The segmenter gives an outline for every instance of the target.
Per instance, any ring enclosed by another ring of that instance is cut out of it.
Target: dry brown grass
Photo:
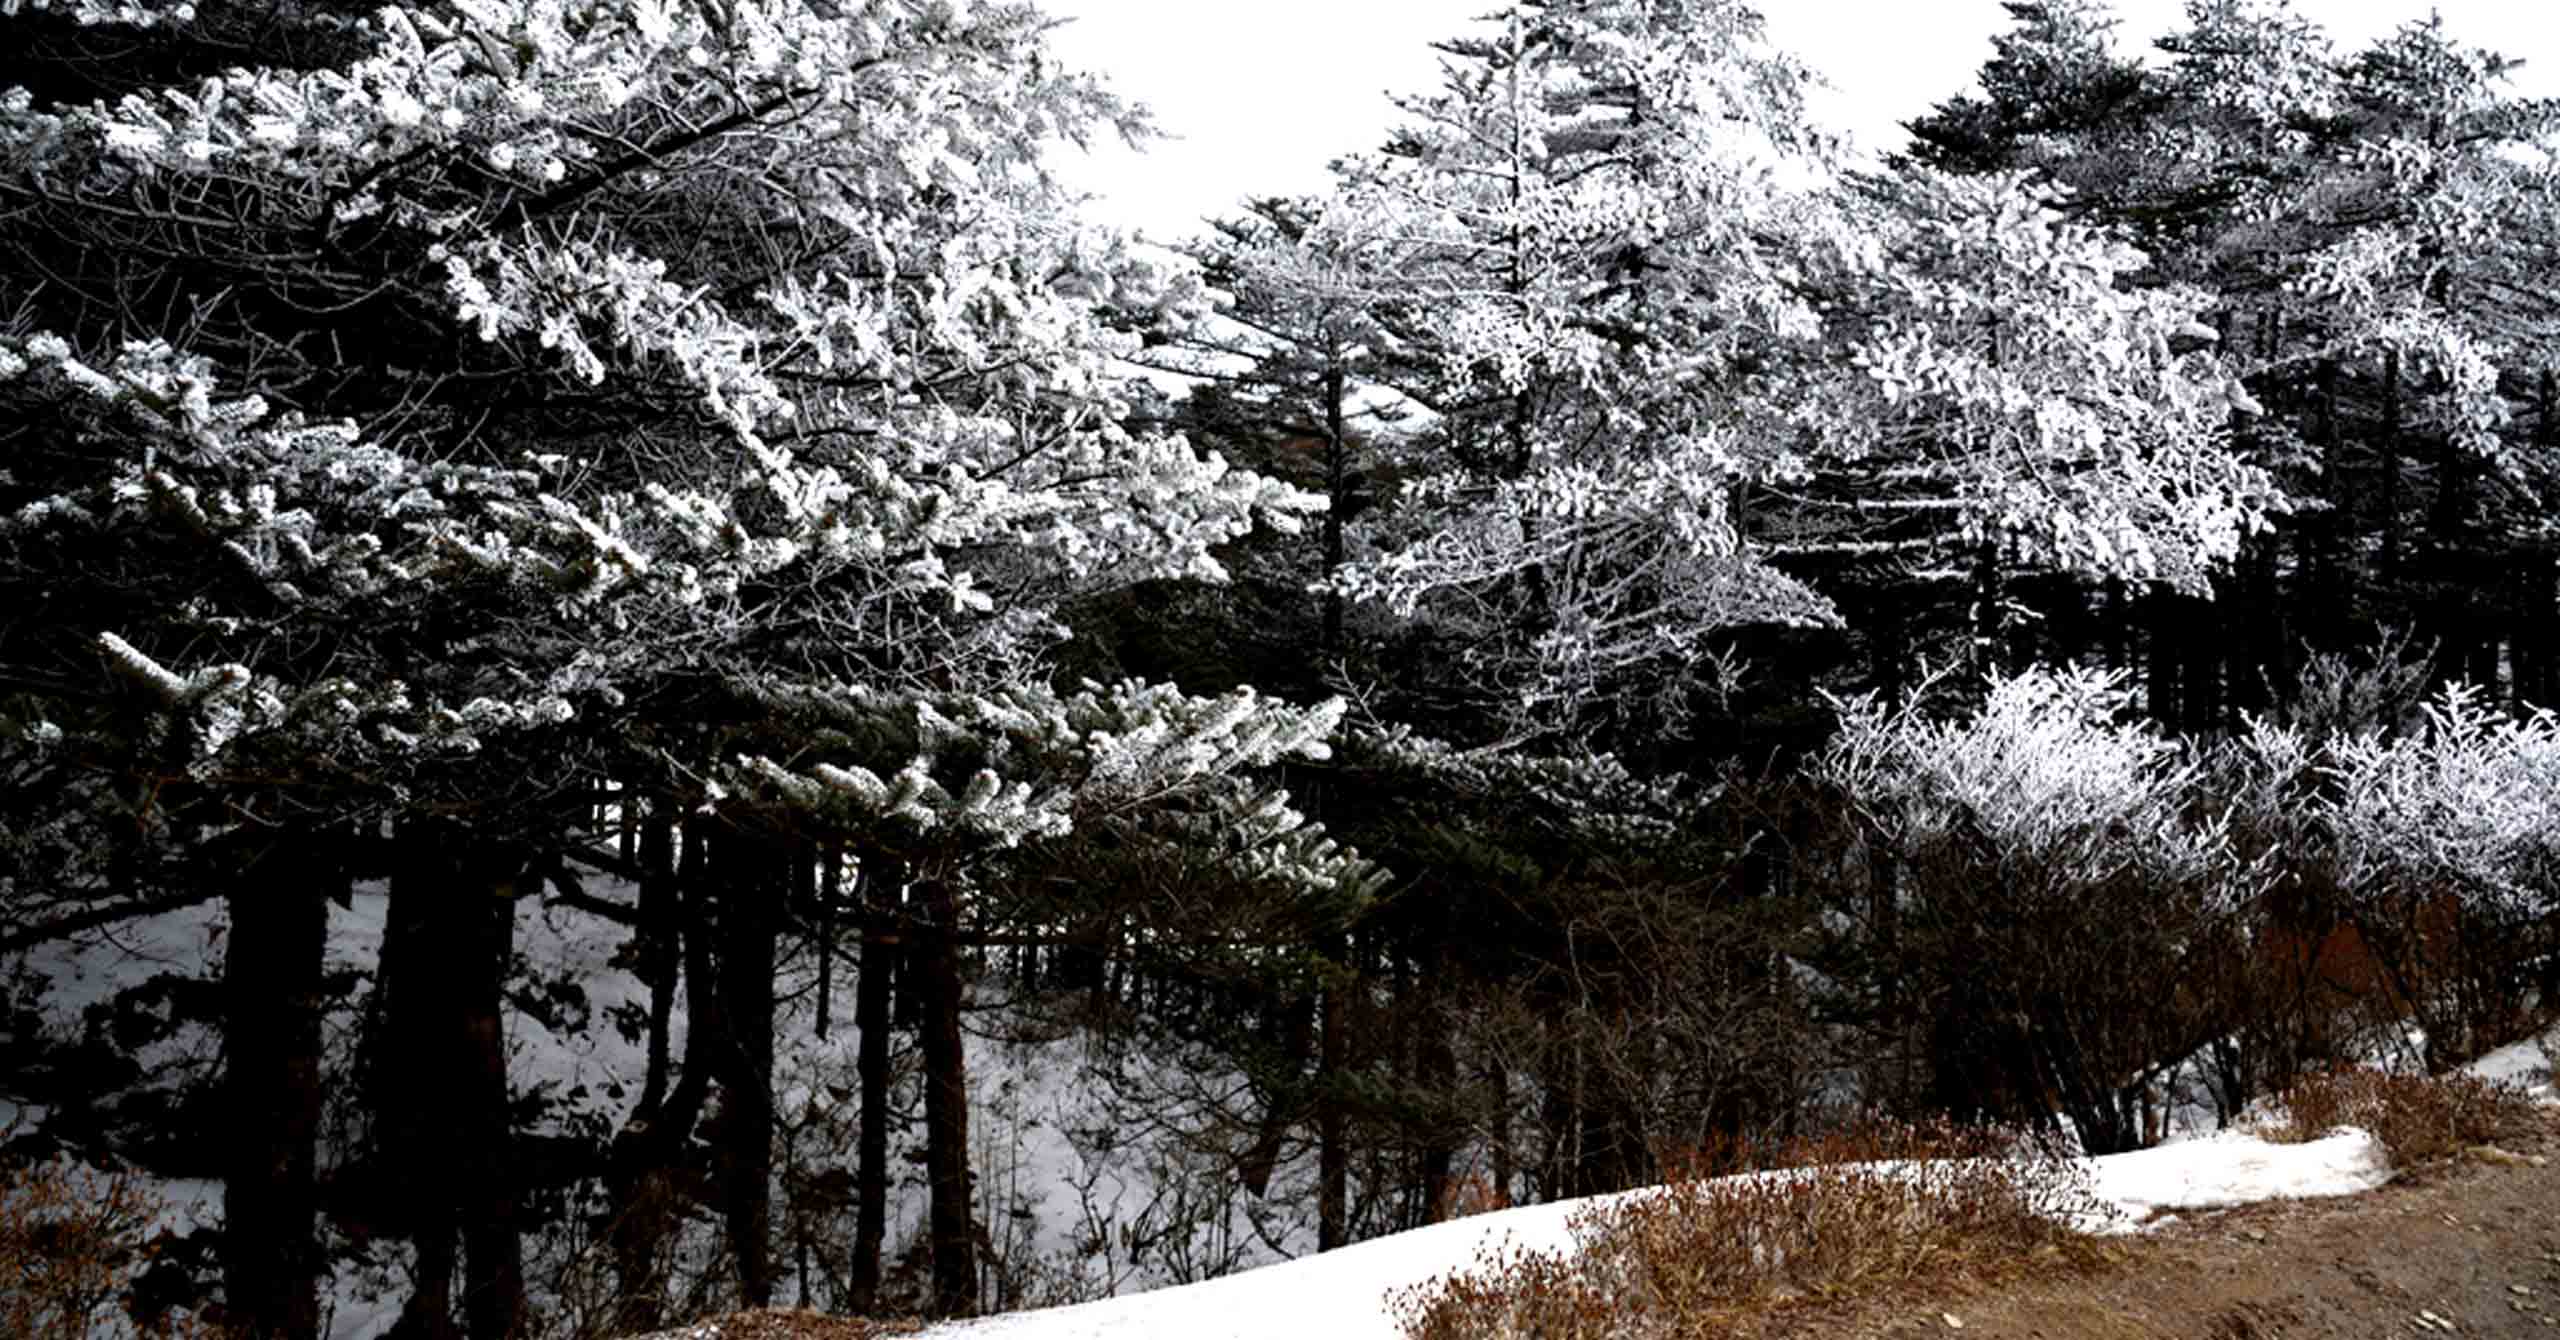
[[[1487,1254],[1471,1266],[1398,1294],[1390,1302],[1397,1321],[1412,1340],[1457,1340],[1530,1335],[1565,1340],[1723,1333],[1796,1306],[1863,1299],[1952,1283],[1997,1281],[2032,1265],[2088,1266],[2099,1257],[2067,1224],[2096,1205],[2084,1174],[2070,1161],[2016,1137],[1974,1128],[1870,1122],[1846,1131],[1757,1152],[1722,1150],[1699,1163],[1709,1169],[1739,1161],[1762,1166],[1759,1172],[1719,1178],[1691,1177],[1584,1211],[1571,1222],[1578,1250],[1570,1256],[1508,1248]]]
[[[105,1323],[124,1322],[123,1333],[163,1340],[197,1340],[217,1335],[216,1328],[181,1313],[133,1322],[121,1307],[133,1277],[150,1262],[157,1249],[151,1233],[163,1207],[144,1182],[127,1173],[101,1171],[59,1160],[47,1160],[0,1168],[0,1335],[83,1337]]]
[[[2317,1138],[2340,1126],[2354,1126],[2370,1132],[2383,1145],[2395,1167],[2410,1167],[2461,1153],[2475,1146],[2511,1138],[2532,1130],[2538,1119],[2534,1102],[2518,1090],[2464,1075],[2414,1076],[2350,1066],[2300,1077],[2278,1097],[2286,1116],[2261,1128],[2265,1138],[2280,1142],[2301,1142]]]

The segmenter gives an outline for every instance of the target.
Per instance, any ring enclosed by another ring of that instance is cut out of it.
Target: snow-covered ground
[[[1642,1190],[1611,1197],[1519,1207],[1419,1229],[1207,1282],[1077,1305],[952,1324],[925,1333],[981,1340],[1217,1340],[1398,1340],[1401,1334],[1387,1306],[1390,1295],[1469,1265],[1490,1247],[1564,1253],[1574,1245],[1569,1220],[1586,1207],[1651,1194]],[[2361,1131],[2343,1131],[2313,1142],[2282,1146],[2237,1133],[2091,1161],[2095,1189],[2113,1214],[2090,1228],[2130,1232],[2157,1210],[2240,1204],[2261,1199],[2344,1195],[2371,1189],[2389,1178],[2379,1146]]]
[[[1387,1300],[1397,1292],[1468,1266],[1491,1247],[1563,1253],[1574,1245],[1569,1221],[1585,1207],[1647,1193],[1640,1191],[1613,1197],[1527,1206],[1444,1223],[1198,1284],[933,1328],[926,1335],[983,1340],[1188,1340],[1400,1340]],[[2174,1220],[2178,1211],[2225,1207],[2261,1201],[2351,1195],[2376,1188],[2391,1178],[2384,1152],[2365,1131],[2343,1129],[2309,1142],[2278,1145],[2239,1130],[2186,1138],[2151,1149],[2086,1161],[2103,1217],[2083,1226],[2098,1232],[2136,1232]],[[2548,1037],[2500,1049],[2468,1069],[2484,1078],[2512,1082],[2550,1101],[2553,1063]]]

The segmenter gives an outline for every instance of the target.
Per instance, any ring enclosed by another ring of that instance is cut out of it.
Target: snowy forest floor
[[[2279,1337],[2454,1335],[2521,1338],[2560,1334],[2560,1123],[2555,1112],[2535,1139],[2399,1176],[2374,1192],[2333,1198],[2273,1200],[2187,1215],[2148,1234],[2110,1239],[2101,1271],[1943,1297],[1900,1297],[1843,1309],[1791,1309],[1768,1326],[1765,1336],[1873,1337],[1878,1340],[1961,1335],[1967,1340],[2269,1340]],[[661,1332],[646,1340],[864,1340],[918,1330],[914,1323],[868,1322],[778,1310],[736,1316]]]

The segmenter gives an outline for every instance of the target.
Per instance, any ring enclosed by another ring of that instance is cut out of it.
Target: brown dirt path
[[[1908,1301],[1807,1322],[1796,1334],[1905,1340],[2273,1340],[2281,1338],[2471,1336],[2502,1340],[2560,1340],[2560,1117],[2552,1117],[2531,1137],[2411,1173],[2360,1197],[2268,1203],[2192,1215],[2123,1244],[2123,1260],[2097,1275],[2022,1283],[1971,1296]]]

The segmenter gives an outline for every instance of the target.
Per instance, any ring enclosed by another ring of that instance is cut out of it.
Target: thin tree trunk
[[[2227,661],[2233,658],[2234,648],[2222,625],[2227,613],[2220,603],[2187,596],[2174,597],[2174,617],[2189,633],[2183,641],[2188,660],[2181,678],[2185,711],[2185,729],[2195,735],[2208,738],[2219,734],[2223,724],[2223,678]]]
[[[1344,1068],[1348,1043],[1342,998],[1342,980],[1350,971],[1349,963],[1337,964],[1332,980],[1325,984],[1323,1004],[1317,1007],[1316,1034],[1316,1251],[1328,1252],[1351,1241],[1351,1151],[1343,1117]]]
[[[815,1033],[823,1041],[830,1036],[833,1007],[835,943],[835,917],[843,892],[843,850],[840,844],[831,841],[819,845],[819,858],[822,864],[813,938],[819,959]]]
[[[369,1066],[374,1146],[369,1156],[382,1167],[386,1225],[411,1241],[415,1254],[411,1291],[392,1334],[395,1340],[459,1340],[453,1309],[454,1274],[459,1263],[453,1165],[459,1154],[450,1115],[453,1093],[440,1067],[439,1002],[448,989],[453,947],[439,936],[443,928],[433,910],[456,895],[444,867],[444,843],[425,821],[403,821],[395,838],[400,857],[389,883],[379,967],[379,1030]]]
[[[1345,428],[1346,375],[1337,357],[1328,363],[1325,376],[1326,414],[1326,471],[1329,506],[1324,517],[1322,539],[1327,583],[1337,576],[1346,559],[1343,519],[1348,506],[1347,473],[1348,445]],[[1320,661],[1327,666],[1343,653],[1344,603],[1341,594],[1329,585],[1324,593]]]
[[[719,1053],[724,1216],[738,1274],[742,1301],[751,1308],[770,1305],[775,1285],[770,1230],[773,1125],[772,1075],[775,951],[783,884],[792,871],[787,852],[774,841],[723,830],[713,846],[714,884],[722,900],[720,983],[723,1035]]]
[[[506,1048],[503,1032],[504,985],[512,956],[521,857],[483,847],[462,863],[469,877],[446,892],[458,953],[438,970],[452,975],[454,1012],[451,1023],[458,1119],[450,1135],[456,1146],[465,1275],[464,1314],[471,1340],[514,1340],[526,1321],[526,1294],[517,1211]]]
[[[2397,578],[2400,569],[2401,543],[2399,518],[2401,485],[2399,459],[2401,448],[2401,363],[2398,350],[2386,351],[2384,363],[2383,422],[2379,451],[2382,473],[2379,521],[2382,527],[2382,566],[2386,578]]]
[[[224,1227],[220,1245],[227,1315],[242,1335],[258,1340],[317,1340],[320,1329],[316,1140],[321,1108],[320,1021],[328,900],[346,887],[326,844],[306,835],[277,840],[248,864],[228,898],[230,920],[224,979],[225,1112],[236,1125],[224,1145]]]
[[[2331,509],[2315,522],[2320,533],[2320,561],[2316,571],[2306,571],[2306,580],[2312,583],[2313,636],[2320,650],[2333,650],[2343,641],[2353,603],[2352,585],[2361,574],[2361,561],[2349,552],[2357,533],[2355,495],[2349,479],[2339,405],[2339,364],[2332,358],[2321,362],[2317,375],[2324,486]]]
[[[674,822],[668,802],[653,799],[639,828],[638,973],[650,990],[647,1067],[642,1094],[613,1148],[608,1176],[612,1216],[608,1230],[617,1281],[616,1328],[627,1334],[656,1330],[661,1320],[666,1284],[660,1264],[671,1223],[665,1165],[670,1155],[662,1130],[671,1076],[671,1025],[681,959],[681,923],[674,850]]]
[[[2147,670],[2145,680],[2147,713],[2165,730],[2177,730],[2181,724],[2179,674],[2183,659],[2176,596],[2164,585],[2155,583],[2146,599],[2149,615]]]
[[[937,878],[924,884],[925,925],[913,942],[923,995],[922,1056],[924,1064],[928,1222],[934,1312],[944,1316],[965,1316],[975,1310],[978,1290],[973,1203],[970,1184],[966,1067],[961,1022],[964,994],[957,931],[957,901],[948,881]]]
[[[1266,1195],[1285,1146],[1288,1129],[1302,1117],[1306,1102],[1304,1067],[1313,1040],[1315,1009],[1314,997],[1300,996],[1281,1008],[1267,1027],[1276,1057],[1274,1068],[1286,1076],[1273,1082],[1269,1100],[1255,1139],[1239,1162],[1240,1184],[1257,1199]]]
[[[1418,1040],[1415,1062],[1417,1083],[1425,1099],[1419,1170],[1427,1222],[1436,1222],[1447,1216],[1454,1202],[1453,1172],[1456,1158],[1456,1135],[1445,1115],[1457,1096],[1456,1062],[1447,1021],[1436,1007],[1435,992],[1428,987],[1418,991],[1421,1035]],[[1434,983],[1450,980],[1444,952],[1431,977]]]
[[[859,1316],[877,1307],[886,1216],[889,1053],[892,971],[900,950],[894,909],[901,899],[905,880],[902,866],[886,858],[865,854],[858,875],[864,932],[858,965],[856,1025],[858,1031],[857,1078],[861,1108],[857,1136],[856,1221],[848,1290],[850,1309]]]

